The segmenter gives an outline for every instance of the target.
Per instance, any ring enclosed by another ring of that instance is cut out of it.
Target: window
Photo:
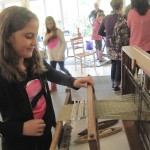
[[[105,15],[111,14],[109,13],[113,10],[112,9],[110,5],[110,1],[112,0],[106,0],[108,1],[104,0],[101,0],[100,7],[103,11],[104,9]]]
[[[30,9],[38,16],[40,23],[39,33],[42,34],[45,32],[45,20],[46,16],[50,16],[54,17],[55,20],[58,28],[60,28],[63,30],[67,30],[72,34],[77,33],[77,28],[79,27],[81,33],[86,36],[90,36],[92,31],[92,28],[90,23],[89,22],[88,17],[89,13],[95,8],[93,7],[94,1],[92,0],[45,0],[29,0]],[[21,6],[21,0],[0,0],[0,10],[6,7],[10,6],[15,5]],[[112,0],[101,0],[100,3],[100,9],[104,10],[104,11],[106,15],[110,13],[112,9],[110,5],[110,1]],[[125,2],[125,6],[127,6],[130,2],[130,0],[126,0]]]
[[[45,20],[46,16],[52,16],[55,20],[57,24],[58,27],[61,28],[61,18],[60,11],[59,0],[55,0],[51,1],[47,0],[43,1],[44,0],[30,0],[30,7],[31,11],[32,11],[37,15],[40,22],[39,33],[42,36],[44,36],[45,32]]]
[[[78,27],[80,28],[80,32],[85,35],[90,35],[92,28],[91,30],[91,25],[89,24],[88,17],[89,14],[93,8],[93,0],[64,0],[66,1],[61,1],[63,2],[62,4],[64,20],[64,26],[65,30],[69,30],[72,34],[77,33],[77,29]]]
[[[131,2],[131,0],[126,0],[125,2],[125,6],[129,5]]]
[[[79,25],[79,20],[78,16],[79,17],[77,5],[77,0],[65,0],[64,2],[63,0],[62,6],[63,10],[64,24],[64,29],[67,30],[72,33],[75,32],[76,29]]]
[[[48,16],[52,16],[57,22],[61,20],[60,5],[59,1],[61,0],[50,0],[52,1],[48,0],[45,0],[45,4],[46,14],[44,15]]]
[[[5,1],[5,8],[11,6],[15,5],[16,6],[21,6],[21,1],[17,1],[13,0],[11,1]]]
[[[33,1],[31,0],[29,4],[30,6],[30,10],[36,14],[39,20],[39,24],[40,22],[39,27],[39,33],[41,37],[43,36],[44,32],[44,28],[45,22],[44,24],[45,20],[45,10],[43,0],[42,1],[40,0],[35,0]]]

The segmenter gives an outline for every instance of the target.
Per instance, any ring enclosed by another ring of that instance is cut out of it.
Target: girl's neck
[[[56,28],[51,28],[53,29],[48,29],[48,31],[49,33],[53,31],[54,32],[58,29]]]
[[[20,70],[25,71],[26,69],[26,67],[24,63],[24,59],[21,59],[19,62],[18,67]]]

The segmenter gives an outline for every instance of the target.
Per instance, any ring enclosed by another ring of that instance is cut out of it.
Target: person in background
[[[94,10],[91,11],[88,17],[89,17],[89,21],[92,26],[93,24],[93,22],[96,18],[98,13],[104,13],[104,11],[100,9],[99,10],[99,6],[98,3],[94,3]]]
[[[123,4],[123,0],[111,0],[110,4],[113,10],[110,15],[105,16],[103,20],[99,30],[99,34],[102,36],[106,36],[106,50],[108,53],[110,46],[111,48],[110,41],[111,36],[112,38],[113,32],[113,31],[115,24],[116,23],[119,16],[122,12]],[[118,59],[113,60],[112,58],[111,61],[111,78],[113,91],[116,92],[120,91],[121,74],[121,61],[119,57],[118,58]],[[120,51],[122,50],[117,50]]]
[[[131,46],[136,45],[143,49],[145,51],[150,54],[150,8],[149,1],[147,0],[131,0],[132,9],[129,11],[127,20],[127,24],[130,30],[130,44]],[[146,81],[145,85],[148,90],[150,90],[150,77],[149,79],[146,75]]]
[[[88,77],[77,79],[62,73],[54,69],[45,61],[40,56],[39,52],[37,48],[37,37],[38,33],[39,23],[37,16],[26,8],[17,6],[11,6],[1,11],[0,16],[1,23],[0,24],[0,112],[2,119],[0,122],[0,131],[2,142],[2,150],[49,150],[52,138],[51,128],[56,126],[55,115],[49,90],[47,80],[59,84],[71,87],[71,88],[78,89],[81,87],[86,87],[86,83],[90,83],[93,84],[93,80],[90,76]]]
[[[61,70],[67,74],[68,76],[72,76],[71,75],[68,70],[64,67],[65,54],[66,46],[66,42],[64,37],[64,33],[58,28],[56,27],[56,23],[53,17],[50,16],[46,17],[45,21],[46,29],[46,35],[43,41],[44,45],[48,47],[48,52],[51,66],[55,69],[56,69],[57,62],[59,65]],[[55,83],[51,83],[51,87],[50,91],[53,92],[57,90],[56,84]]]
[[[130,4],[129,4],[125,7],[124,14],[127,15],[128,15],[128,13],[132,8],[131,2]],[[150,4],[150,0],[148,0],[149,5]]]
[[[149,52],[150,50],[150,17],[150,6],[148,2],[148,0],[131,0],[132,8],[128,13],[127,24],[130,30],[130,45],[136,45],[143,49],[145,51]]]
[[[94,21],[93,24],[92,39],[93,40],[95,40],[95,46],[96,50],[97,58],[99,61],[99,62],[103,62],[104,60],[103,56],[102,43],[102,38],[98,33],[101,23],[105,15],[103,14],[105,13],[99,13],[98,12],[97,17]]]

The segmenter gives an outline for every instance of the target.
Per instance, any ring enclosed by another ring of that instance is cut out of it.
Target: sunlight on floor
[[[77,69],[75,71],[75,66],[73,65],[67,65],[65,66],[69,71],[72,75],[72,76],[77,77],[83,77],[88,75],[95,76],[105,76],[110,75],[110,73],[111,69],[110,71],[111,64],[107,64],[105,65],[100,67],[96,67],[96,69],[95,69],[91,67],[89,67],[83,68],[83,74],[81,74],[81,72],[80,65],[77,65]]]

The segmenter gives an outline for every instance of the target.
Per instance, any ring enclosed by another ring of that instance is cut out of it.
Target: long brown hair
[[[12,46],[8,40],[12,33],[23,29],[27,23],[33,19],[38,21],[38,19],[36,15],[27,9],[23,7],[16,6],[12,6],[3,10],[0,14],[0,73],[4,78],[10,82],[16,81],[14,82],[16,82],[24,80],[26,78],[27,72],[25,71],[21,71],[18,67],[19,62],[19,58]],[[24,59],[24,62],[26,66],[27,70],[29,70],[31,74],[38,74],[42,73],[45,69],[38,51],[36,47],[31,58],[28,58]]]
[[[51,16],[47,16],[45,20],[46,30],[46,34],[50,33],[52,30],[54,33],[54,37],[58,36],[57,35],[57,30],[56,23],[53,17]],[[51,30],[47,28],[47,23],[48,21],[52,22],[54,26],[53,25],[53,29],[51,29]]]

